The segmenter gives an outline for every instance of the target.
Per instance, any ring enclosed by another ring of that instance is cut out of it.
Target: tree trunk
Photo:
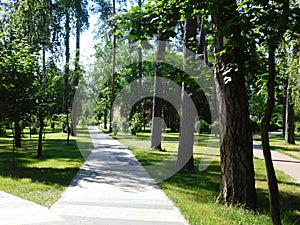
[[[138,86],[138,98],[139,100],[141,99],[142,87],[142,74],[143,70],[142,69],[143,65],[142,58],[142,49],[139,45],[138,50],[138,75],[139,79]],[[138,103],[138,112],[141,113],[142,113],[142,101],[140,101]],[[138,0],[138,6],[141,7],[142,7],[142,1],[140,0]],[[138,24],[138,29],[140,29],[140,24]]]
[[[42,150],[43,134],[44,124],[42,112],[39,112],[39,130],[38,145],[38,151],[37,155],[40,159],[42,156]]]
[[[81,31],[80,33],[81,27],[81,17],[80,13],[81,9],[81,0],[77,0],[75,1],[76,17],[76,42],[75,61],[74,80],[74,92],[72,97],[74,98],[76,90],[77,90],[79,84],[79,80],[81,76],[80,57],[80,37]],[[72,126],[71,132],[72,136],[76,136],[76,126],[77,114],[77,110],[72,109]]]
[[[201,55],[201,60],[202,58],[206,66],[207,64],[208,66],[208,60],[207,43],[207,38],[206,40],[207,34],[207,28],[205,28],[206,22],[204,15],[203,14],[200,18],[201,23],[200,24],[200,31],[199,40],[199,44],[198,48],[197,53]]]
[[[66,119],[67,135],[67,143],[69,144],[70,133],[69,120],[69,76],[70,68],[69,70],[70,56],[70,44],[69,40],[70,36],[70,20],[69,9],[66,5],[66,14],[65,29],[66,33],[65,42],[65,51],[66,63],[65,67],[64,86],[64,102],[63,111],[66,115]]]
[[[112,132],[112,128],[113,116],[114,109],[113,111],[113,105],[115,98],[115,75],[116,57],[116,39],[115,30],[116,32],[115,22],[113,25],[113,37],[112,56],[112,77],[111,92],[110,107],[110,111],[109,128],[109,132]],[[113,15],[117,14],[116,13],[116,4],[115,0],[113,0]]]
[[[294,137],[295,129],[295,122],[294,109],[294,105],[292,101],[292,95],[290,89],[290,80],[288,83],[286,98],[285,103],[285,125],[284,129],[285,135],[284,134],[285,140],[286,142],[290,144],[295,144],[295,135]]]
[[[166,45],[165,41],[160,41],[159,39],[158,44],[158,49],[156,58],[157,66],[154,79],[154,87],[153,106],[152,117],[151,138],[151,144],[150,149],[156,149],[161,151],[162,150],[161,146],[162,126],[162,114],[163,102],[161,97],[163,96],[163,86],[161,78],[162,77],[161,68],[161,61],[164,57],[166,46]]]
[[[194,104],[191,102],[187,102],[189,97],[184,94],[186,90],[184,80],[188,77],[184,74],[182,78],[183,82],[182,82],[181,105],[180,135],[178,149],[177,168],[186,171],[192,171],[194,168],[193,156],[194,134],[195,129],[194,126],[196,114],[194,107],[193,109]],[[184,66],[190,65],[188,61],[193,61],[195,58],[196,41],[197,27],[197,19],[196,18],[192,19],[186,19],[184,25],[184,45],[183,50],[184,58],[183,60],[185,61]]]
[[[275,102],[274,98],[275,94],[275,47],[271,44],[269,44],[269,75],[267,84],[268,92],[268,96],[266,108],[264,117],[261,124],[261,130],[262,128],[261,134],[263,151],[267,173],[267,177],[269,190],[269,201],[272,217],[273,225],[281,225],[280,213],[279,198],[279,194],[277,181],[271,155],[271,152],[269,140],[269,135],[268,135],[270,123],[273,112]]]
[[[239,27],[237,23],[232,23],[232,18],[238,18],[236,1],[230,1],[230,3],[226,2],[229,7],[219,7],[215,12],[213,17],[214,29],[220,32],[215,38],[214,46],[215,50],[214,54],[215,60],[215,72],[216,92],[218,101],[224,103],[219,105],[224,107],[219,109],[220,120],[219,120],[221,143],[220,149],[221,163],[220,190],[217,200],[217,202],[229,205],[242,205],[253,210],[256,210],[257,197],[255,187],[253,156],[252,134],[250,126],[250,122],[247,91],[245,85],[245,72],[244,59],[247,57],[244,49],[240,46],[237,47],[233,46],[221,55],[220,53],[224,48],[224,40],[226,40],[221,31],[223,26],[226,26],[232,34],[228,34],[228,38],[233,35],[241,39]]]
[[[77,13],[76,28],[76,44],[75,61],[75,70],[74,85],[75,87],[78,86],[79,82],[80,75],[81,71],[80,64],[80,34],[81,24],[79,12],[78,13],[80,5],[78,6],[76,6]],[[80,1],[76,1],[76,4],[80,4]]]
[[[107,129],[107,108],[105,108],[104,111],[104,129]]]
[[[45,103],[45,98],[47,81],[46,76],[47,76],[46,59],[46,40],[47,39],[43,40],[42,55],[42,61],[43,69],[42,80],[43,96],[41,96],[42,103],[40,104],[39,117],[39,129],[38,148],[37,155],[40,159],[42,157],[43,145],[43,131],[44,127],[43,114]],[[45,38],[47,34],[48,25],[46,17],[45,16],[44,21],[45,21],[44,32]]]
[[[15,123],[15,145],[17,148],[21,148],[21,132],[22,134],[20,124],[20,120],[17,120]]]
[[[283,97],[283,113],[282,117],[283,121],[282,134],[282,135],[285,139],[286,124],[286,114],[287,108],[286,110],[287,105],[286,102],[287,96],[285,97]],[[287,95],[287,90],[286,93]]]

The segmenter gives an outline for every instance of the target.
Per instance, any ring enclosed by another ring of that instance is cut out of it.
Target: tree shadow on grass
[[[284,221],[285,224],[298,224],[300,221],[300,197],[299,193],[295,192],[291,193],[284,190],[288,187],[298,189],[300,188],[300,185],[298,184],[288,182],[284,182],[278,181],[279,186],[280,204],[281,212],[281,216]],[[269,210],[269,196],[268,191],[267,189],[257,188],[258,204],[259,209],[258,210],[263,213],[270,215]],[[267,183],[267,181],[265,180],[261,180],[259,181]]]
[[[15,148],[14,157],[13,156],[13,147],[10,139],[0,139],[0,176],[18,179],[28,178],[32,180],[32,182],[40,182],[46,184],[57,184],[65,186],[67,187],[79,169],[79,167],[83,162],[83,158],[75,145],[75,141],[71,141],[71,145],[67,145],[65,140],[61,140],[49,139],[44,141],[43,150],[43,158],[37,158],[37,147],[36,140],[22,140],[22,148]]]
[[[4,177],[8,177],[14,179],[22,179],[27,178],[31,179],[32,182],[38,182],[49,185],[56,184],[58,184],[64,186],[68,186],[73,178],[76,174],[78,172],[78,168],[66,168],[62,169],[46,168],[14,168],[16,169],[5,170],[1,170],[0,172],[0,176]]]
[[[192,172],[182,172],[178,173],[160,185],[164,189],[168,189],[168,184],[172,184],[172,187],[176,186],[176,189],[180,190],[184,193],[189,193],[196,201],[205,203],[208,202],[214,202],[217,195],[219,191],[219,176],[220,166],[216,163],[211,164],[206,171],[200,172],[196,169]]]

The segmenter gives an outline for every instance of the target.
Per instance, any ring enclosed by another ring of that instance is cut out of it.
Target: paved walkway
[[[187,225],[186,221],[173,204],[159,188],[153,180],[128,149],[112,138],[100,131],[95,127],[91,127],[90,131],[94,144],[94,149],[85,163],[61,198],[50,210],[44,207],[9,194],[0,191],[0,225],[92,225]],[[296,182],[300,183],[300,161],[274,151],[272,151],[273,162],[275,167],[294,178]],[[263,158],[261,147],[254,145],[254,154],[256,157]]]
[[[291,157],[281,153],[277,151],[271,150],[272,159],[274,167],[278,170],[282,171],[286,174],[290,176],[296,183],[300,184],[300,160],[295,159]],[[264,159],[263,153],[262,146],[254,143],[253,146],[253,150],[254,156],[258,157],[256,158]],[[282,134],[282,132],[272,132],[268,134],[271,137],[278,136]],[[261,140],[261,136],[256,136],[252,138],[255,140]]]
[[[271,150],[272,159],[274,167],[278,170],[282,171],[289,176],[294,179],[294,181],[300,184],[300,161],[277,151]],[[262,147],[261,145],[253,144],[253,153],[257,158],[264,159]]]
[[[127,225],[182,225],[188,224],[175,206],[158,187],[154,181],[129,150],[118,142],[102,132],[96,126],[89,129],[94,145],[94,149],[83,166],[74,179],[61,198],[50,210],[59,215],[71,225],[93,225]]]
[[[50,224],[63,225],[67,225],[62,218],[49,211],[49,209],[45,207],[39,205],[12,195],[8,194],[4,192],[0,191],[0,225],[29,225],[33,224],[37,225],[41,224],[46,225]]]

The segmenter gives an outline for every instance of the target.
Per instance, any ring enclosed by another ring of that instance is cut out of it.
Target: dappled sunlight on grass
[[[0,138],[0,189],[7,192],[37,203],[49,207],[60,198],[61,194],[70,183],[73,178],[84,161],[84,160],[77,148],[74,138],[71,138],[69,146],[66,142],[67,135],[62,133],[46,133],[43,143],[43,158],[37,158],[37,144],[38,142],[37,135],[33,135],[31,139],[30,139],[28,134],[25,134],[22,139],[22,148],[15,148],[15,165],[13,165],[12,142],[12,138]]]
[[[219,150],[219,138],[212,135],[205,134],[199,136],[197,144],[194,147],[194,163],[196,167],[193,172],[181,172],[176,174],[167,180],[159,183],[160,187],[177,206],[190,223],[194,225],[203,224],[220,224],[224,225],[228,224],[272,224],[269,210],[268,195],[268,191],[264,161],[259,159],[254,160],[256,175],[256,185],[258,197],[258,211],[254,213],[241,207],[229,207],[214,203],[219,192],[220,167]],[[139,133],[137,137],[133,136],[122,137],[122,135],[115,136],[120,142],[130,147],[135,155],[144,166],[152,165],[164,160],[175,151],[177,153],[178,143],[178,133],[164,133],[162,145],[165,152],[155,151],[149,151],[149,144],[145,142],[150,140],[149,133]],[[300,220],[300,189],[299,185],[293,183],[291,179],[282,172],[276,171],[278,180],[281,199],[283,224],[297,224]],[[199,163],[205,159],[208,160],[208,164],[201,173],[198,169]]]

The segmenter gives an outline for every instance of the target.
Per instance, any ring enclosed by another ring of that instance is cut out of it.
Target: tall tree
[[[116,39],[117,37],[115,33],[116,31],[116,24],[114,21],[113,25],[112,44],[112,75],[111,90],[110,109],[109,131],[112,132],[113,113],[114,112],[113,105],[115,98],[115,76],[116,58]],[[113,10],[113,16],[115,16],[116,12],[116,1],[114,0],[112,0]]]
[[[292,83],[291,79],[288,79],[288,83],[287,88],[285,102],[285,119],[284,123],[285,123],[284,131],[285,135],[284,134],[285,140],[286,142],[290,144],[295,144],[295,116],[293,99],[292,92]]]
[[[82,73],[82,69],[80,65],[80,40],[81,32],[86,28],[88,28],[89,24],[88,18],[89,18],[87,7],[88,3],[86,0],[75,0],[74,4],[75,14],[75,26],[76,33],[75,31],[76,40],[75,59],[74,80],[73,86],[75,92],[78,87],[79,81],[81,79]],[[72,130],[72,135],[76,134],[74,125],[75,126],[76,125],[77,115],[76,116],[77,110],[73,110],[72,113],[72,127],[71,132]],[[72,100],[74,97],[75,93],[72,93]]]
[[[299,74],[299,58],[300,50],[299,37],[294,40],[290,37],[286,47],[284,44],[286,57],[287,65],[286,73],[288,81],[287,82],[286,94],[285,103],[285,128],[284,126],[285,139],[286,143],[295,144],[295,115],[294,111],[295,103],[295,99],[300,96],[297,96],[297,88],[299,88],[297,84],[297,77]]]
[[[162,123],[161,118],[162,120],[163,99],[162,98],[163,94],[163,90],[162,75],[163,65],[162,61],[163,61],[166,49],[166,43],[163,37],[163,35],[159,34],[159,36],[157,46],[156,61],[157,66],[155,71],[154,80],[154,93],[153,100],[152,115],[151,136],[151,142],[150,149],[156,149],[160,151],[162,150],[161,144],[162,132]]]
[[[67,130],[67,142],[69,145],[70,134],[69,115],[69,85],[70,65],[70,7],[67,2],[66,2],[64,6],[65,18],[65,62],[64,81],[64,86],[65,84],[64,90],[64,94],[63,111],[66,115],[66,122],[65,126]]]
[[[224,98],[225,105],[220,104],[223,108],[219,109],[221,119],[219,123],[223,137],[221,141],[220,151],[221,159],[221,167],[220,192],[216,202],[222,202],[230,205],[241,204],[255,210],[257,199],[255,187],[253,157],[252,133],[250,127],[250,120],[249,116],[247,91],[245,85],[245,62],[247,57],[245,46],[245,39],[242,37],[239,23],[240,21],[236,1],[231,0],[220,2],[212,6],[214,30],[216,35],[214,42],[215,72],[216,92],[219,98]]]
[[[288,30],[295,30],[295,24],[294,20],[297,21],[296,17],[300,17],[299,9],[294,10],[290,1],[286,0],[286,1],[254,1],[248,6],[250,10],[249,16],[252,17],[252,22],[255,23],[254,28],[262,34],[259,38],[261,46],[265,46],[268,52],[267,57],[267,64],[268,78],[266,86],[267,86],[267,102],[264,115],[261,124],[261,132],[263,152],[266,166],[269,191],[269,201],[272,217],[273,224],[281,224],[278,186],[270,149],[269,137],[268,133],[270,129],[270,124],[275,104],[275,79],[278,72],[276,69],[276,52],[279,45],[282,41],[285,33]]]
[[[194,133],[195,127],[194,125],[196,116],[194,110],[190,107],[186,98],[189,97],[184,93],[187,91],[186,87],[186,83],[187,75],[183,74],[181,86],[182,93],[181,94],[181,112],[180,129],[180,133],[178,149],[178,155],[177,166],[183,170],[193,170],[194,168],[193,148],[194,142]],[[189,18],[184,20],[184,38],[183,36],[184,43],[183,48],[184,66],[191,65],[195,58],[196,47],[197,41],[196,42],[197,30],[197,18]]]

